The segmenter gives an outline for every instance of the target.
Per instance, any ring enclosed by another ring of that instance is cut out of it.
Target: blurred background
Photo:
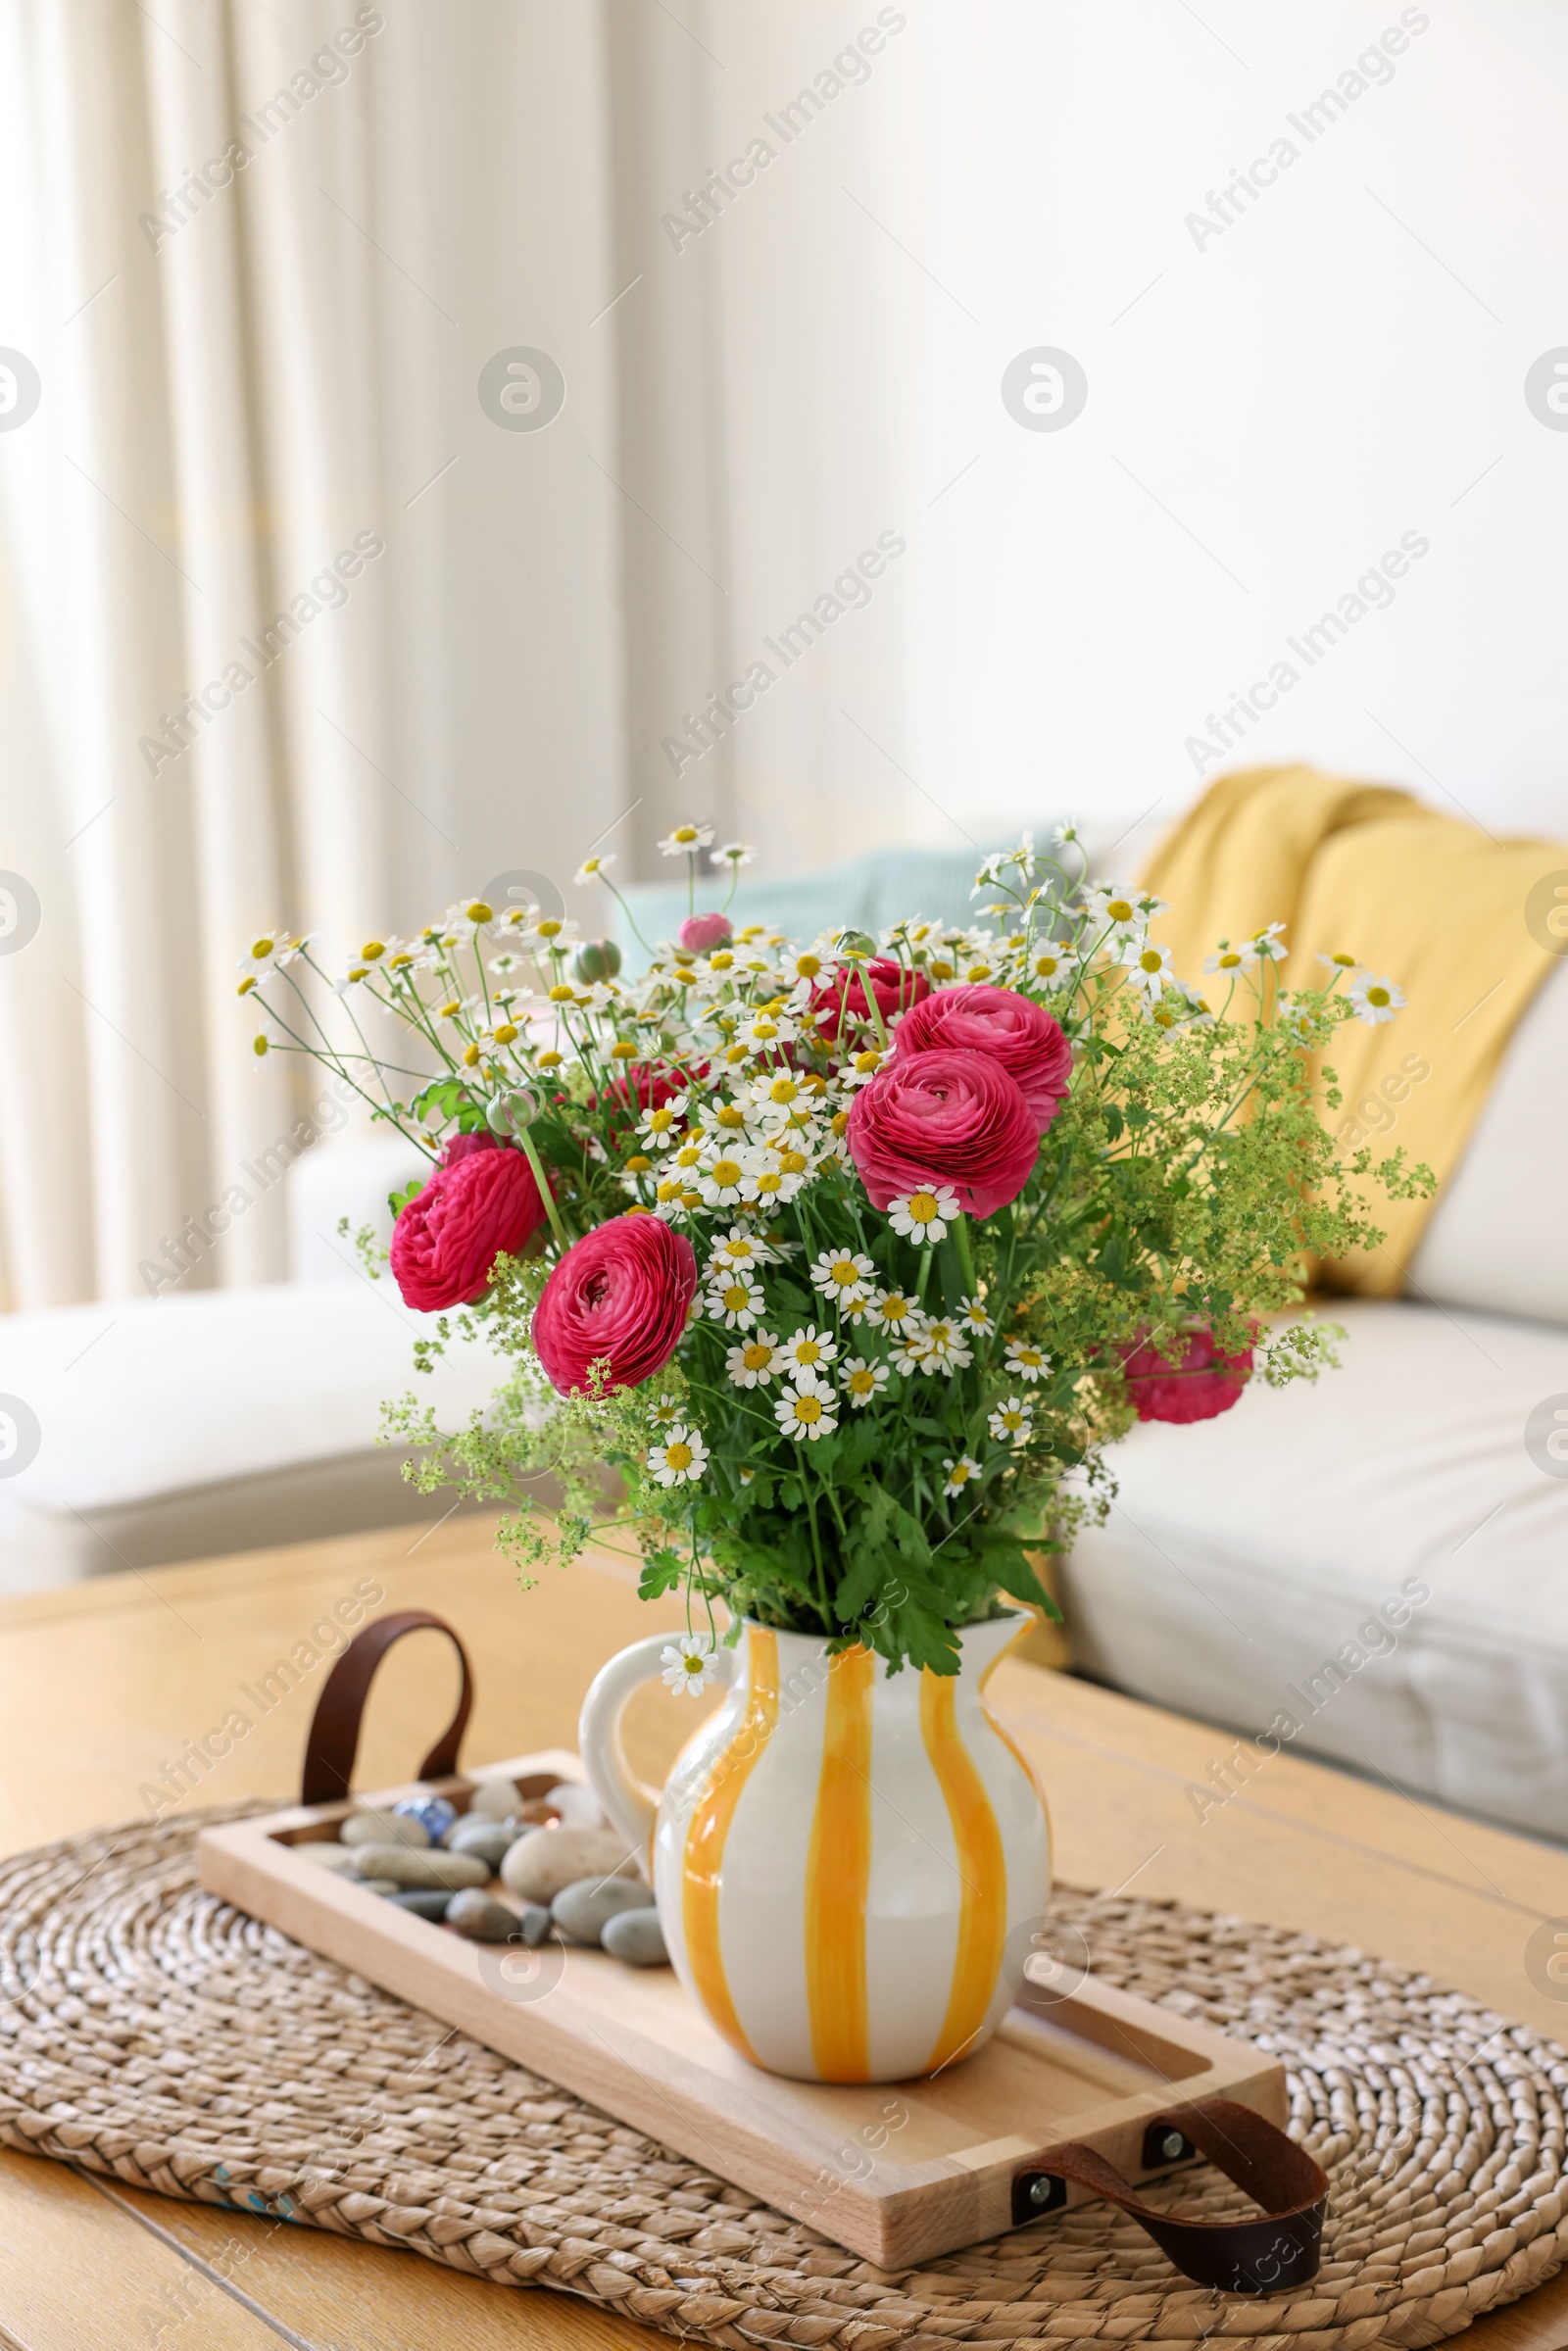
[[[547,878],[592,927],[608,917],[570,878],[593,842],[618,853],[617,879],[657,878],[656,836],[686,815],[756,843],[764,879],[904,847],[968,859],[1023,823],[1075,815],[1099,847],[1168,822],[1225,763],[1290,757],[1402,783],[1497,830],[1561,820],[1565,412],[1549,355],[1567,335],[1568,19],[1547,5],[1119,7],[738,5],[738,0],[469,1],[433,10],[403,0],[7,0],[0,13],[5,263],[0,346],[0,557],[7,905],[0,963],[0,1297],[11,1309],[149,1296],[147,1263],[307,1109],[307,1080],[253,1066],[234,964],[252,934],[276,921],[320,931],[331,955],[517,871]],[[274,1186],[180,1277],[182,1292],[280,1281],[291,1268],[286,1187]],[[1390,549],[1423,542],[1404,579],[1310,663],[1289,650]],[[878,544],[898,548],[872,581],[833,586]],[[1298,681],[1236,705],[1283,660]],[[750,709],[712,705],[753,672]]]

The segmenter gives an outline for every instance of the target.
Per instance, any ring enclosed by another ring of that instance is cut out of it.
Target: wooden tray
[[[205,1830],[198,1840],[202,1884],[213,1892],[623,2121],[883,2268],[903,2269],[1083,2200],[1087,2191],[1052,2174],[1043,2158],[1068,2138],[1094,2146],[1134,2182],[1164,2175],[1194,2155],[1185,2142],[1173,2162],[1154,2120],[1169,2106],[1222,2094],[1284,2126],[1288,2112],[1284,2069],[1254,2048],[1087,1978],[1064,1998],[1030,1985],[985,2049],[932,2079],[897,2084],[828,2086],[788,2081],[752,2068],[708,2025],[669,1969],[634,1970],[594,1949],[551,1944],[540,1952],[473,1944],[289,1853],[295,1843],[333,1836],[349,1810],[436,1791],[466,1810],[476,1781],[457,1776]],[[483,1778],[510,1775],[529,1793],[583,1773],[575,1755],[548,1750],[488,1768]]]

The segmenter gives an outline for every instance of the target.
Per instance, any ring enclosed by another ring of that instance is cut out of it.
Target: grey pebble
[[[516,1937],[519,1923],[515,1912],[478,1889],[473,1888],[461,1891],[452,1896],[448,1905],[445,1923],[466,1938],[484,1943],[505,1943]]]
[[[553,1899],[550,1912],[556,1924],[577,1942],[599,1945],[606,1923],[616,1914],[650,1907],[655,1899],[651,1888],[639,1881],[621,1878],[580,1880],[564,1887]]]
[[[553,1923],[550,1911],[547,1907],[530,1903],[523,1906],[518,1920],[520,1940],[529,1947],[538,1947],[550,1935]]]
[[[441,1889],[429,1888],[400,1888],[393,1891],[389,1897],[395,1905],[420,1918],[438,1923],[445,1919],[450,1902],[456,1897]]]
[[[565,1886],[588,1877],[636,1876],[637,1865],[625,1838],[615,1831],[563,1827],[531,1829],[509,1849],[500,1873],[509,1889],[526,1901],[548,1903]]]
[[[515,1814],[520,1800],[515,1783],[506,1777],[482,1781],[474,1788],[467,1813],[463,1816],[458,1825],[480,1818],[505,1820]]]
[[[607,1921],[602,1933],[603,1948],[616,1959],[633,1966],[648,1967],[668,1964],[668,1956],[657,1908],[647,1907],[622,1910]]]
[[[356,1859],[354,1848],[335,1841],[311,1839],[303,1840],[291,1848],[296,1856],[314,1865],[338,1874],[354,1874]]]
[[[450,1891],[485,1884],[492,1874],[485,1862],[475,1855],[453,1853],[440,1848],[417,1849],[396,1844],[361,1844],[353,1850],[359,1876],[391,1880],[399,1886],[414,1887],[443,1887]]]
[[[431,1841],[423,1823],[407,1815],[365,1809],[350,1813],[341,1826],[341,1841],[348,1846],[400,1843],[411,1847],[427,1847]]]
[[[505,1854],[522,1832],[519,1826],[482,1819],[477,1821],[459,1823],[448,1835],[444,1841],[449,1851],[475,1854],[493,1870],[498,1870]]]
[[[353,1881],[364,1890],[381,1896],[390,1896],[398,1893],[401,1889],[397,1881],[386,1878],[366,1878]]]

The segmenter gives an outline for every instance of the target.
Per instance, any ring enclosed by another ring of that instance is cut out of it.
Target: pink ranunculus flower
[[[421,1311],[436,1311],[476,1299],[487,1287],[498,1253],[517,1253],[547,1213],[529,1162],[520,1151],[497,1144],[487,1149],[477,1137],[462,1138],[467,1149],[439,1166],[397,1216],[389,1250],[392,1270],[405,1302]]]
[[[856,1097],[848,1125],[847,1144],[873,1204],[884,1210],[892,1200],[932,1184],[952,1186],[963,1210],[980,1218],[1017,1198],[1037,1160],[1039,1125],[1016,1082],[991,1053],[945,1050],[890,1060]]]
[[[554,1387],[564,1396],[588,1390],[594,1363],[608,1363],[607,1385],[612,1391],[637,1385],[663,1367],[672,1355],[686,1327],[698,1278],[692,1243],[653,1214],[632,1212],[595,1227],[564,1253],[545,1285],[531,1324],[534,1348]]]
[[[720,912],[711,911],[689,916],[680,924],[679,943],[683,949],[696,954],[706,954],[729,942],[733,934],[730,920]]]
[[[1151,1345],[1141,1344],[1123,1351],[1122,1366],[1129,1398],[1134,1404],[1140,1420],[1189,1424],[1214,1417],[1232,1407],[1238,1400],[1254,1365],[1251,1347],[1231,1354],[1219,1350],[1207,1326],[1194,1329],[1179,1358],[1172,1361]]]
[[[895,1031],[894,1050],[897,1061],[929,1051],[954,1050],[980,1052],[992,1055],[1017,1083],[1042,1132],[1056,1114],[1070,1087],[1071,1051],[1059,1023],[1020,992],[986,984],[963,984],[940,990],[912,1007]]]
[[[456,1131],[447,1138],[443,1146],[440,1162],[442,1168],[448,1167],[477,1151],[500,1147],[500,1139],[487,1129],[466,1132]]]
[[[819,1034],[830,1049],[841,1035],[847,1038],[857,1034],[859,1025],[871,1026],[866,981],[885,1025],[931,995],[930,981],[924,971],[906,968],[891,957],[876,957],[812,989],[809,1017],[815,1021]]]

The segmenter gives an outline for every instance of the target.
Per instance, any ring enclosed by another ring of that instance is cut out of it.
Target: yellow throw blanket
[[[1202,971],[1221,937],[1240,942],[1272,921],[1285,922],[1291,985],[1321,985],[1327,975],[1316,956],[1345,951],[1403,990],[1406,1005],[1389,1024],[1346,1023],[1329,1052],[1345,1101],[1330,1120],[1348,1149],[1367,1143],[1379,1157],[1402,1144],[1411,1161],[1427,1161],[1442,1184],[1458,1163],[1516,1021],[1568,945],[1568,846],[1526,840],[1495,841],[1478,828],[1435,811],[1399,789],[1330,777],[1304,766],[1254,769],[1220,777],[1158,848],[1140,879],[1172,907],[1154,926],[1154,936],[1171,947],[1176,974],[1210,995],[1224,983]],[[1388,1240],[1331,1268],[1332,1286],[1381,1297],[1398,1294],[1433,1202],[1392,1201],[1374,1192],[1374,1213]]]

